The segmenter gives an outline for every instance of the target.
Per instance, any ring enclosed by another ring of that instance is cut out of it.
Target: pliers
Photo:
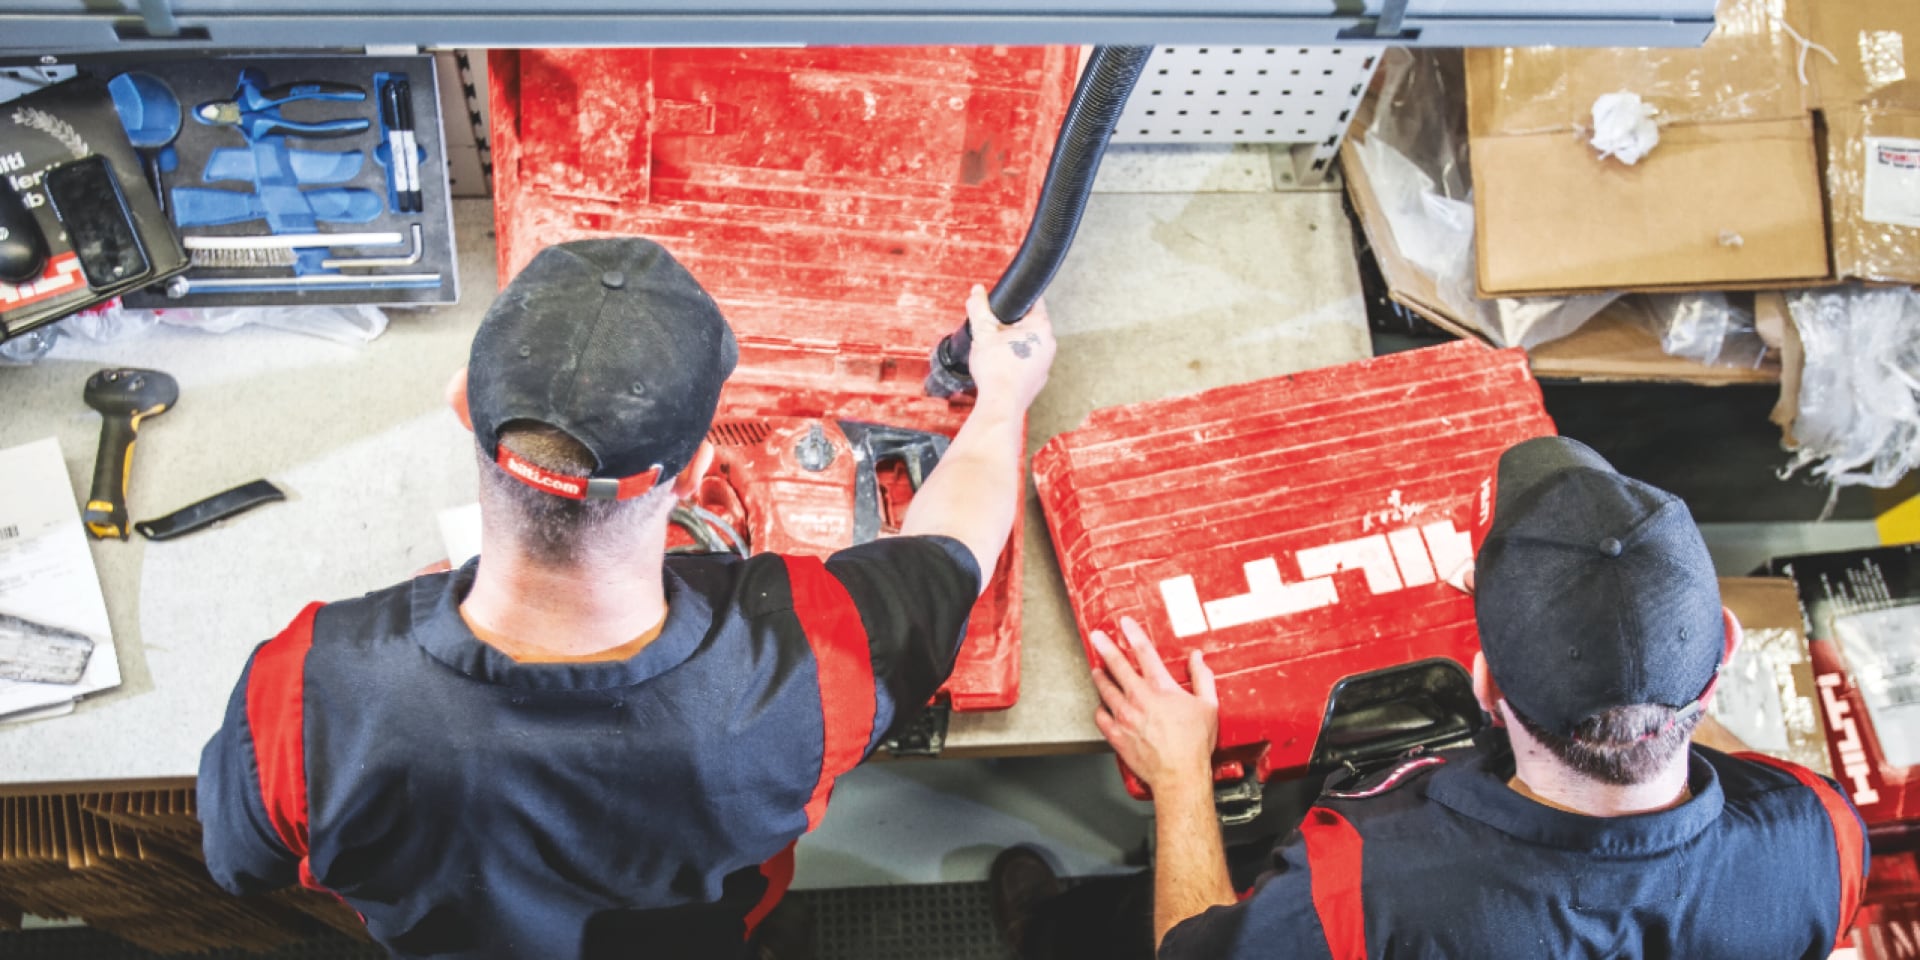
[[[355,85],[326,81],[300,81],[263,89],[265,75],[257,69],[247,68],[240,73],[235,93],[231,99],[204,102],[195,108],[196,119],[205,124],[236,127],[250,143],[276,136],[294,136],[312,138],[330,138],[350,136],[369,130],[370,122],[367,118],[354,117],[308,122],[286,119],[279,114],[279,107],[301,101],[334,101],[357,102],[366,100],[366,92]]]

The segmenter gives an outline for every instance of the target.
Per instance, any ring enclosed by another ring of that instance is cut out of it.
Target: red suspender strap
[[[791,842],[786,848],[762,865],[760,871],[768,885],[760,901],[745,917],[745,937],[749,939],[772,910],[781,900],[791,885],[795,870],[795,846]]]
[[[1862,898],[1866,872],[1864,860],[1865,844],[1859,819],[1847,802],[1826,780],[1799,765],[1762,754],[1748,752],[1737,754],[1737,758],[1770,766],[1787,772],[1817,796],[1831,823],[1837,843],[1840,897],[1836,949],[1851,927]]]
[[[302,884],[315,885],[306,860],[309,846],[307,781],[305,768],[303,703],[305,659],[311,647],[314,618],[322,604],[308,605],[284,631],[255,652],[248,681],[246,701],[247,718],[259,774],[261,798],[271,824],[283,845],[299,859]]]
[[[872,735],[876,706],[875,682],[869,645],[861,617],[846,589],[815,557],[784,557],[791,589],[794,611],[814,657],[818,675],[824,727],[824,745],[821,771],[806,810],[809,831],[818,825],[836,778],[863,760]]]
[[[1363,960],[1367,957],[1362,892],[1362,837],[1340,813],[1316,806],[1310,810],[1300,828],[1305,844],[1310,873],[1311,896],[1333,960]]]

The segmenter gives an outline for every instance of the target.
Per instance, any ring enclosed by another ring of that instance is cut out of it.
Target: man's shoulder
[[[1695,745],[1693,752],[1713,768],[1719,780],[1727,805],[1736,808],[1789,808],[1811,817],[1827,818],[1824,793],[1843,796],[1830,779],[1799,764],[1755,753],[1728,754]]]
[[[449,573],[423,575],[366,593],[359,597],[315,604],[310,620],[305,609],[284,628],[288,631],[301,629],[304,620],[313,644],[367,644],[394,637],[405,637],[413,618],[420,581],[450,577]]]

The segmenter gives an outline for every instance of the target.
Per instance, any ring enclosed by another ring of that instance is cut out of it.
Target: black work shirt
[[[1241,904],[1211,909],[1171,929],[1159,954],[1168,960],[1287,957],[1334,958],[1676,957],[1691,960],[1827,957],[1850,922],[1867,869],[1864,827],[1832,782],[1780,761],[1736,758],[1695,746],[1688,766],[1692,798],[1670,810],[1613,818],[1587,817],[1539,804],[1507,786],[1515,765],[1502,735],[1474,747],[1406,760],[1350,794],[1329,793],[1309,813],[1299,832],[1276,850],[1274,867]]]
[[[795,839],[818,823],[835,780],[880,744],[891,725],[929,699],[951,670],[980,581],[975,561],[957,540],[901,537],[861,545],[827,558],[670,557],[663,572],[668,611],[657,638],[624,661],[522,664],[476,638],[458,614],[480,561],[341,603],[311,606],[282,634],[255,650],[234,692],[223,727],[203,752],[198,793],[208,868],[228,891],[251,894],[298,882],[336,893],[363,916],[371,934],[398,957],[722,957],[740,955],[745,935],[784,885],[777,873]]]

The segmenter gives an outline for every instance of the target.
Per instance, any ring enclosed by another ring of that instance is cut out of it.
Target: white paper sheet
[[[119,686],[121,679],[104,599],[57,439],[52,437],[0,451],[0,612],[85,634],[96,642],[80,682],[69,685],[0,681],[0,719],[31,710],[35,718],[63,711],[51,710],[84,695]]]

